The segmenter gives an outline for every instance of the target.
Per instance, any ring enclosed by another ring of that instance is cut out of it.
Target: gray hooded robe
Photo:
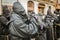
[[[33,21],[28,24],[24,23],[27,22],[27,16],[24,14],[26,14],[24,9],[20,3],[19,2],[15,2],[13,5],[13,10],[10,21],[14,21],[12,22],[11,22],[9,26],[10,34],[12,34],[18,37],[27,38],[28,36],[28,34],[35,34],[37,31],[37,27]],[[25,33],[25,34],[24,35],[24,33]],[[18,39],[17,38],[17,40],[18,40]]]

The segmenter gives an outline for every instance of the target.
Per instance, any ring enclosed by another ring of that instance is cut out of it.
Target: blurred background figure
[[[1,7],[3,8],[2,11],[2,16],[1,14],[0,19],[1,27],[0,25],[1,29],[0,27],[1,34],[0,32],[1,35],[5,35],[9,34],[8,29],[9,31],[9,26],[8,28],[7,23],[10,18],[9,13],[10,15],[10,12],[7,5]]]
[[[51,6],[49,6],[46,17],[45,16],[45,21],[47,25],[47,40],[53,40],[52,32],[53,30],[52,31],[54,20],[58,20],[56,15],[51,12]]]
[[[36,40],[46,40],[46,24],[45,26],[43,15],[44,17],[44,7],[41,7],[41,3],[39,3],[38,6],[38,14],[36,14],[38,23],[39,26],[37,27],[39,28],[38,31],[38,35]],[[44,5],[44,4],[43,3],[43,5]]]

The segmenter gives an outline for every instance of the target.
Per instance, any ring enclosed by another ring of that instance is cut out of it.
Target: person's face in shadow
[[[7,5],[4,5],[3,8],[3,16],[7,18],[8,19],[10,19],[10,10],[9,10]]]
[[[28,1],[28,12],[33,12],[34,8],[34,3],[30,1],[29,3]]]

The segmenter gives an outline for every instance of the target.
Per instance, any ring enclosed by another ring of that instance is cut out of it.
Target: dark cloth
[[[39,29],[38,32],[37,36],[36,36],[35,40],[47,40],[46,33],[45,31]]]
[[[45,21],[47,25],[47,35],[46,33],[47,37],[47,40],[52,40],[53,39],[52,36],[52,31],[54,20],[57,20],[57,16],[48,12],[45,18]]]
[[[51,26],[53,26],[53,22],[50,20],[52,20],[51,17],[52,19],[51,15],[47,15],[46,17],[46,21],[45,19],[47,26],[47,30],[46,34],[47,36],[47,40],[52,40],[52,35]]]
[[[60,13],[58,12],[60,11],[56,10],[55,9],[54,14],[58,15]]]
[[[3,16],[0,16],[0,35],[3,35],[8,34],[8,28],[7,24],[8,20]]]
[[[10,36],[10,40],[30,40],[30,38],[22,38],[11,35]]]
[[[46,36],[47,34],[47,40],[53,40],[52,35],[52,29],[51,28],[47,28]]]

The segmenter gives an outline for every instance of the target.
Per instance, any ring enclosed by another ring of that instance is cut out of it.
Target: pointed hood
[[[20,2],[14,2],[13,7],[13,11],[18,14],[22,14],[22,15],[26,14],[25,10],[21,4]]]

